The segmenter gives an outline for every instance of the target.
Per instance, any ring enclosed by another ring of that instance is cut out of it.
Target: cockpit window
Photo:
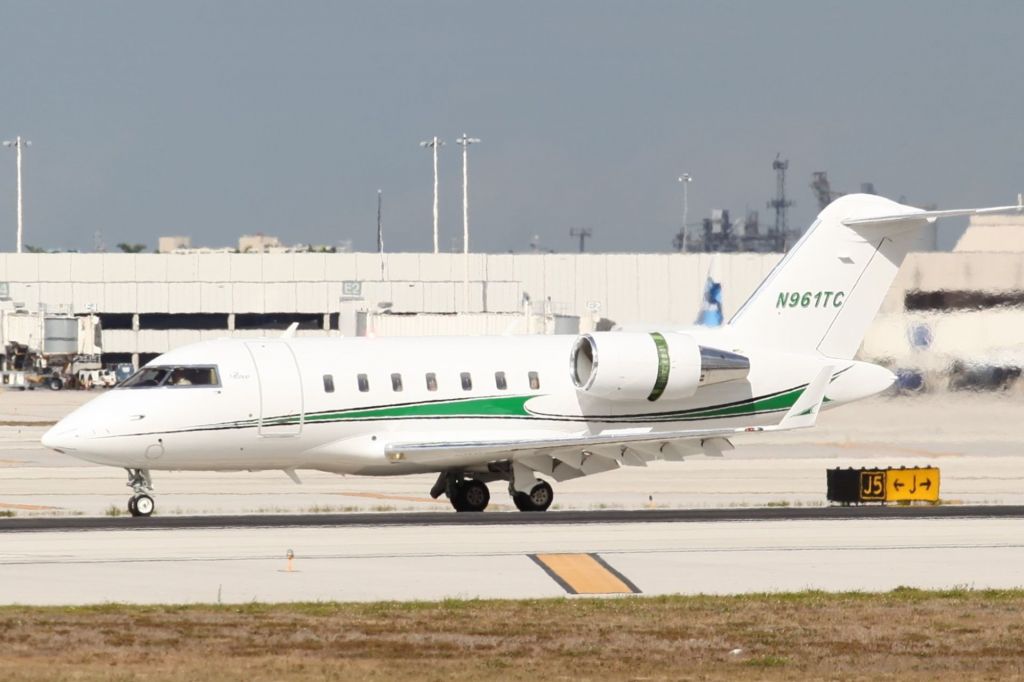
[[[121,383],[120,388],[134,388],[155,387],[160,385],[166,378],[169,370],[165,368],[147,367],[141,369]]]
[[[185,387],[211,387],[220,385],[217,368],[212,366],[171,366],[167,367],[147,367],[140,370],[123,382],[118,388]]]
[[[216,369],[213,367],[187,367],[176,367],[172,369],[169,376],[165,382],[164,386],[215,386],[219,384]]]

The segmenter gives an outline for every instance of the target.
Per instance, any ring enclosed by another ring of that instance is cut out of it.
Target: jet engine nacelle
[[[579,391],[592,396],[616,400],[677,400],[693,396],[700,386],[745,378],[749,371],[749,360],[744,356],[701,346],[689,334],[669,332],[663,333],[598,332],[578,337],[572,348],[570,362],[572,380]]]

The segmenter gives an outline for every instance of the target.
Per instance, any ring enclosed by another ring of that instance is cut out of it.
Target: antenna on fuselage
[[[299,324],[298,322],[294,322],[289,325],[287,329],[282,333],[280,338],[284,339],[293,338],[298,328]]]

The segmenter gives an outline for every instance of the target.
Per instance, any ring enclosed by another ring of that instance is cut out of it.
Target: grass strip
[[[144,606],[112,604],[84,607],[0,607],[0,675],[9,680],[232,680],[327,679],[348,680],[488,680],[865,679],[1010,679],[1024,676],[1024,591],[924,591],[903,588],[883,594],[810,592],[727,596],[628,597],[611,599],[475,600],[415,602]]]

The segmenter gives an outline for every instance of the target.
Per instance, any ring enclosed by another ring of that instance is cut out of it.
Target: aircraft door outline
[[[282,340],[265,339],[257,341],[246,341],[245,345],[254,363],[258,387],[259,405],[258,436],[262,437],[281,438],[300,436],[304,423],[304,396],[301,375],[297,359],[290,345]],[[276,368],[274,386],[269,385],[267,369]]]

